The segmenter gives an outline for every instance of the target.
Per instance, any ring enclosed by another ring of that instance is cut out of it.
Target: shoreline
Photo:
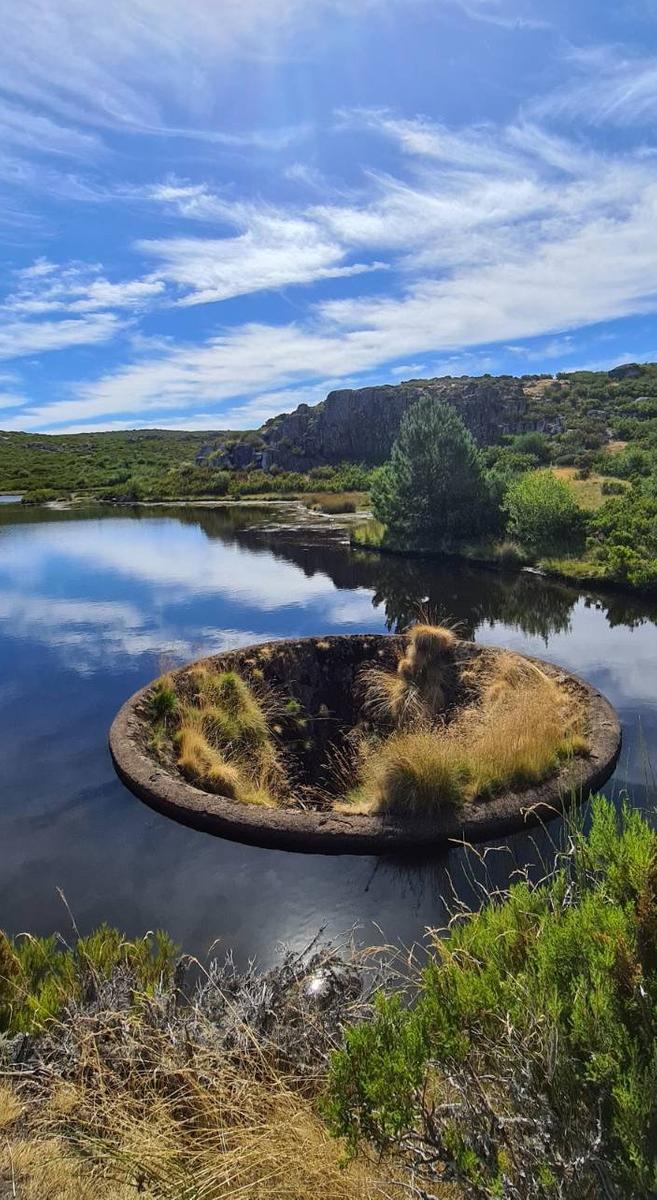
[[[594,574],[573,574],[528,563],[506,563],[494,558],[467,554],[457,551],[402,548],[357,542],[349,538],[349,545],[352,550],[410,560],[453,561],[502,574],[530,574],[575,588],[597,590],[640,599],[657,599],[657,586],[640,588],[623,581]],[[60,511],[95,505],[109,509],[140,508],[148,509],[169,508],[246,508],[267,508],[300,509],[313,518],[318,518],[328,525],[334,525],[350,531],[355,524],[372,516],[368,509],[339,513],[327,513],[306,503],[302,494],[274,497],[269,494],[265,496],[254,495],[242,498],[210,497],[204,498],[148,500],[109,500],[91,496],[48,501],[41,505],[25,506]]]
[[[405,549],[399,549],[389,546],[360,543],[351,541],[351,549],[359,551],[415,560],[425,559],[431,561],[453,561],[474,566],[501,574],[529,574],[551,581],[563,583],[574,588],[614,592],[628,597],[643,598],[657,598],[657,584],[653,587],[639,588],[627,583],[606,576],[569,574],[536,565],[519,563],[506,563],[494,558],[485,558],[453,551],[440,551]]]

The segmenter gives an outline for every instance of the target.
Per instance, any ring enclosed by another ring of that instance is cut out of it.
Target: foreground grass
[[[328,952],[288,956],[269,974],[237,973],[229,960],[201,972],[197,986],[186,990],[180,965],[166,954],[156,979],[152,943],[146,938],[147,953],[109,929],[93,935],[93,952],[40,939],[3,940],[5,967],[29,940],[42,972],[9,972],[10,1006],[4,1013],[23,1009],[25,1035],[0,1038],[0,1197],[23,1200],[234,1200],[449,1200],[651,1200],[657,1181],[657,833],[638,812],[597,797],[588,834],[573,826],[542,881],[519,877],[505,893],[489,892],[480,911],[455,910],[448,929],[435,933],[423,967],[404,953],[403,972],[366,983],[362,965]],[[60,1007],[52,1016],[28,1001],[30,990],[51,980],[60,988]],[[487,879],[487,853],[480,858],[480,879]]]
[[[51,939],[3,939],[5,968],[16,960],[5,981],[4,1030],[24,1028],[17,1040],[0,1041],[0,1197],[24,1200],[125,1200],[138,1194],[150,1200],[315,1200],[318,1196],[340,1200],[393,1200],[402,1194],[395,1185],[393,1166],[365,1159],[345,1164],[343,1144],[332,1137],[316,1105],[326,1081],[329,1054],[342,1039],[341,1027],[369,1007],[359,974],[328,952],[287,957],[269,975],[237,974],[230,961],[212,964],[195,986],[185,987],[182,972],[172,953],[157,961],[152,942],[125,942],[116,931],[105,929],[93,935],[95,956],[87,954],[88,938],[70,949]],[[49,982],[55,985],[58,1002],[45,1011],[40,999]],[[327,994],[316,1000],[308,981],[326,983]],[[39,960],[39,973],[29,965]]]
[[[87,1039],[86,1057],[74,1079],[60,1080],[37,1097],[7,1086],[0,1087],[0,1188],[22,1200],[125,1200],[136,1195],[171,1200],[228,1200],[240,1195],[247,1200],[299,1200],[325,1196],[337,1200],[368,1200],[375,1195],[392,1199],[395,1188],[362,1161],[343,1166],[343,1153],[308,1100],[275,1071],[248,1072],[230,1066],[213,1052],[196,1047],[191,1055],[139,1025],[135,1029],[134,1057],[128,1076],[107,1061],[107,1048],[94,1033]],[[104,1037],[111,1031],[112,1018],[108,1015]],[[150,1063],[146,1070],[139,1066],[140,1057]]]

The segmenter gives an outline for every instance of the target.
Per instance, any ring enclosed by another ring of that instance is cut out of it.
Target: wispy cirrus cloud
[[[28,267],[14,273],[14,290],[8,294],[0,310],[18,315],[36,315],[49,312],[88,313],[100,310],[123,309],[140,309],[161,295],[166,287],[163,280],[151,275],[140,279],[112,282],[105,278],[100,265],[75,262],[62,265],[41,257]]]
[[[430,354],[458,354],[467,349],[564,332],[631,314],[657,312],[657,246],[652,235],[657,214],[657,163],[645,157],[580,154],[577,145],[526,126],[485,131],[486,151],[481,164],[469,151],[485,134],[466,129],[461,148],[450,134],[448,162],[436,165],[433,141],[427,150],[423,138],[443,135],[422,121],[413,159],[418,171],[410,181],[375,176],[369,198],[359,205],[310,206],[302,219],[312,231],[311,247],[330,233],[341,253],[384,251],[388,264],[396,264],[402,286],[391,292],[329,300],[311,307],[302,321],[292,324],[249,323],[216,333],[199,342],[168,347],[76,388],[70,396],[31,410],[26,417],[33,426],[123,419],[129,412],[171,414],[167,423],[221,406],[244,419],[258,412],[258,396],[276,394],[284,408],[284,389],[315,386],[313,381],[351,377]],[[250,205],[242,213],[250,231],[264,219],[275,224],[281,216]],[[206,283],[216,294],[228,286],[229,256],[217,261],[219,278]],[[205,281],[191,274],[182,281],[197,295]],[[408,121],[394,136],[409,137]],[[182,262],[188,261],[189,246],[181,246]],[[204,240],[193,243],[193,262]],[[384,119],[382,134],[392,135]],[[248,276],[248,255],[241,256]]]
[[[0,413],[7,410],[26,406],[28,401],[26,396],[20,393],[3,391],[0,390]]]
[[[0,122],[9,149],[0,164],[2,182],[55,195],[68,246],[58,256],[57,221],[43,231],[42,259],[11,278],[3,307],[0,355],[26,355],[116,340],[89,377],[59,378],[46,399],[19,407],[5,419],[32,429],[139,424],[258,424],[264,415],[318,394],[325,382],[402,375],[407,365],[487,367],[499,347],[541,337],[568,352],[570,332],[595,323],[656,311],[657,261],[652,235],[657,207],[657,162],[645,128],[655,99],[655,67],[648,53],[556,50],[535,77],[563,81],[537,100],[521,92],[516,75],[495,76],[494,99],[478,109],[473,87],[459,123],[454,80],[474,45],[512,46],[515,30],[536,30],[535,49],[546,18],[535,0],[221,0],[195,0],[190,14],[175,0],[118,0],[109,12],[93,0],[36,0],[30,11],[8,4],[0,52],[3,87]],[[422,91],[415,80],[390,80],[390,108],[369,107],[388,91],[340,73],[329,105],[323,92],[332,66],[326,60],[321,87],[315,69],[332,40],[333,67],[345,68],[345,45],[381,47],[409,34],[400,14],[435,32],[435,13],[456,57],[445,51],[444,73],[453,86],[433,106],[445,119],[412,116]],[[235,93],[216,84],[230,74],[249,77],[243,105],[221,105]],[[633,127],[633,150],[617,130],[605,144],[596,131],[603,123]],[[79,242],[68,211],[79,213],[93,201],[93,215]],[[345,93],[354,107],[335,116],[334,98]],[[289,80],[275,70],[289,53]]]
[[[208,119],[212,111],[216,67],[227,56],[251,56],[273,58],[284,53],[290,37],[300,28],[309,28],[321,14],[363,10],[392,2],[387,0],[222,0],[220,11],[214,0],[196,0],[192,12],[177,0],[116,0],[110,11],[97,0],[34,0],[30,7],[10,4],[4,5],[0,65],[5,91],[28,103],[41,105],[64,120],[102,127],[222,140],[227,137],[239,145],[242,141],[239,131],[224,132]],[[172,115],[188,117],[185,123],[172,120]],[[401,5],[409,0],[391,0]]]
[[[490,24],[506,30],[543,30],[551,28],[551,22],[545,19],[544,6],[529,0],[480,0],[446,0],[472,20]]]
[[[21,105],[11,104],[5,101],[0,101],[0,140],[4,147],[13,147],[36,152],[69,157],[87,157],[97,154],[101,149],[101,142],[93,133],[61,124],[47,116]]]
[[[531,102],[526,108],[540,119],[579,119],[594,125],[609,124],[627,128],[631,127],[644,128],[653,123],[657,115],[657,55],[628,54],[617,46],[596,46],[586,49],[571,49],[566,56],[572,72],[564,84],[545,96]]]
[[[244,230],[239,236],[215,239],[203,238],[179,238],[141,241],[137,246],[140,251],[157,259],[157,275],[185,290],[176,303],[183,306],[215,302],[260,291],[357,274],[383,268],[383,263],[347,263],[348,245],[328,236],[317,222],[263,208],[242,215]]]
[[[97,313],[84,318],[47,321],[10,321],[0,326],[0,358],[9,360],[29,355],[104,342],[115,336],[119,327],[119,321],[116,315],[111,313]]]

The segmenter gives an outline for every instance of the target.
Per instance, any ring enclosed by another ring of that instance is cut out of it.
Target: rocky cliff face
[[[312,407],[302,403],[295,411],[268,422],[259,432],[261,438],[224,447],[217,464],[240,468],[255,464],[268,471],[275,465],[278,469],[304,471],[320,465],[352,461],[376,465],[387,460],[404,413],[421,394],[428,392],[454,406],[477,441],[483,445],[499,442],[503,434],[514,434],[534,426],[527,418],[527,401],[521,380],[512,377],[415,380],[400,384],[331,392],[323,403]]]

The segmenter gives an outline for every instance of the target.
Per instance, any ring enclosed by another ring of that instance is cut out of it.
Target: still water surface
[[[83,932],[105,919],[133,935],[161,925],[189,952],[202,953],[217,938],[241,960],[254,954],[267,963],[279,941],[301,948],[323,925],[327,936],[340,936],[357,924],[362,941],[401,940],[408,944],[421,937],[426,926],[443,924],[452,883],[467,896],[467,871],[459,848],[425,862],[300,855],[241,846],[181,827],[137,802],[116,779],[105,745],[112,717],[124,699],[165,667],[226,648],[272,637],[396,629],[417,613],[419,604],[460,621],[464,633],[484,642],[507,645],[558,661],[596,684],[618,708],[624,725],[624,750],[611,790],[629,789],[636,803],[652,805],[649,757],[657,762],[657,606],[618,596],[593,596],[525,574],[505,577],[470,567],[397,560],[349,550],[342,532],[327,522],[281,528],[281,509],[190,508],[52,511],[5,507],[0,517],[0,927],[44,933],[69,928],[60,888]],[[495,881],[537,856],[534,836],[511,838],[510,851],[490,858]]]

